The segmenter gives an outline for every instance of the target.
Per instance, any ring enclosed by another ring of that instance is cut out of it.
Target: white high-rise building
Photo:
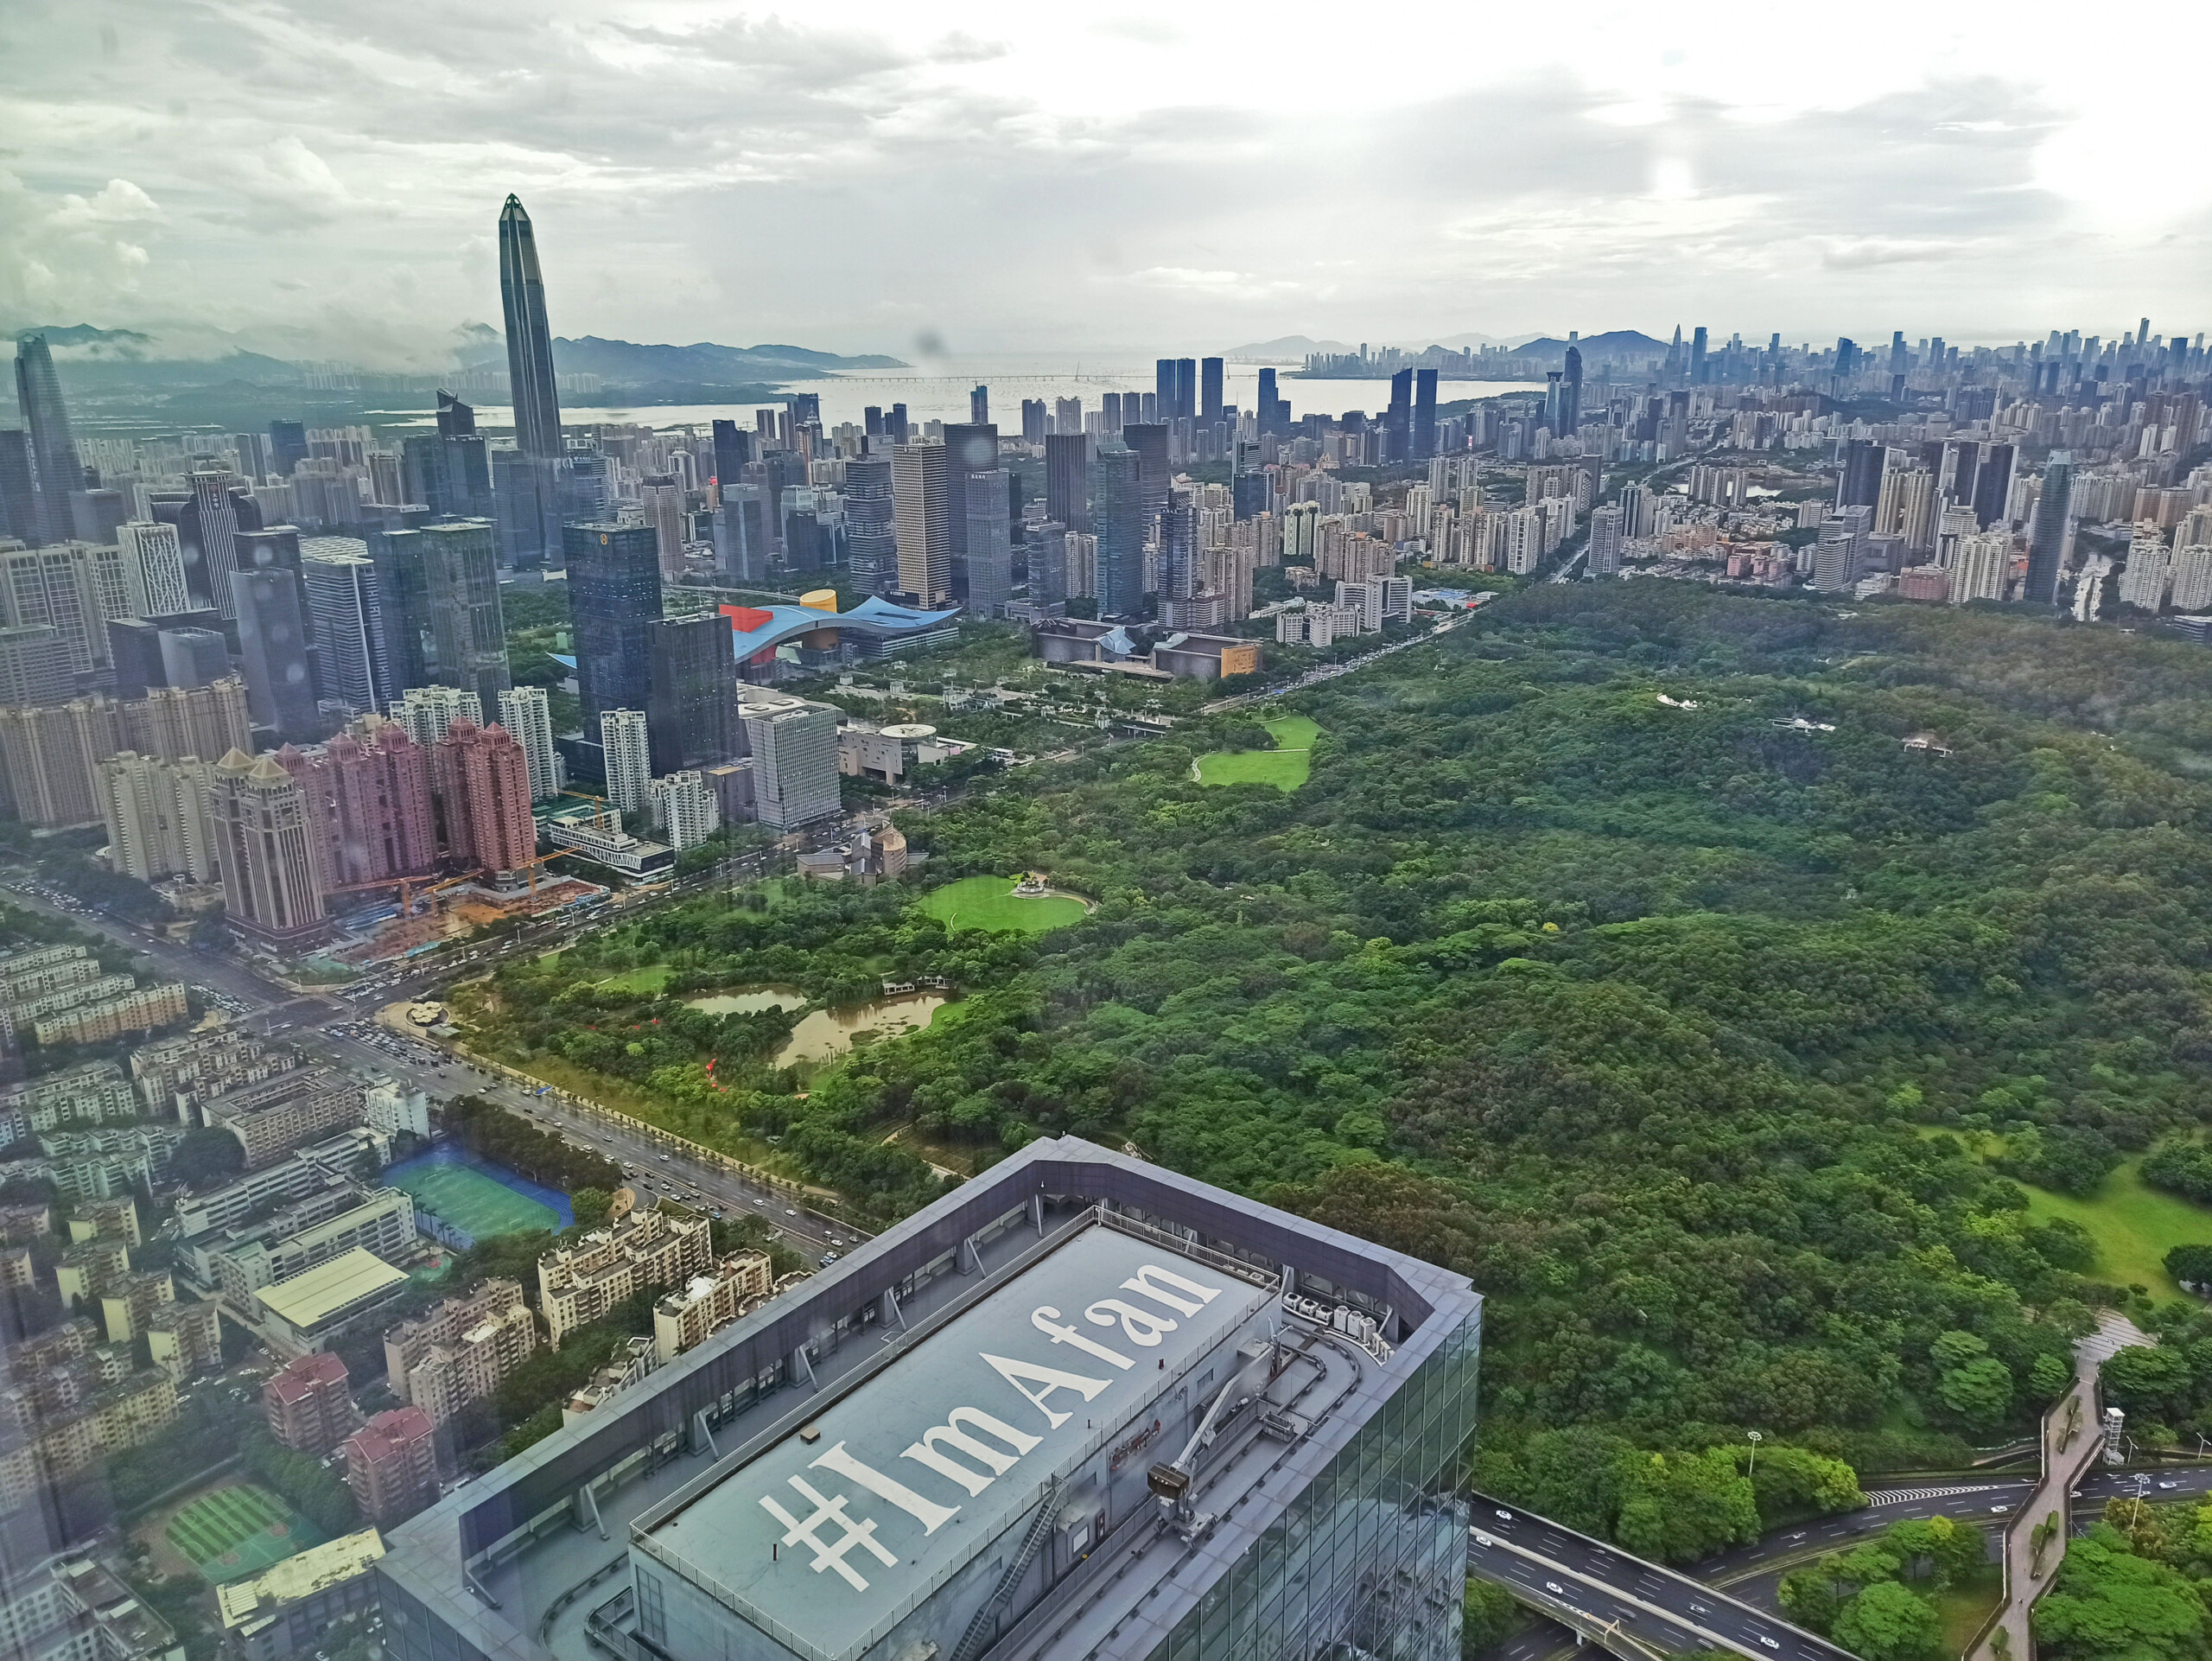
[[[2137,524],[2132,535],[2126,562],[2119,579],[2120,601],[2152,613],[2160,609],[2165,601],[2172,565],[2162,531],[2154,524]]]
[[[702,771],[681,770],[649,781],[646,788],[655,824],[664,832],[670,845],[679,850],[707,840],[719,827],[718,803]]]
[[[463,717],[481,727],[485,721],[480,697],[476,692],[436,684],[407,689],[401,701],[390,705],[390,718],[401,726],[411,741],[419,745],[434,746],[445,738],[453,720]]]
[[[151,522],[129,522],[118,527],[118,543],[136,565],[145,610],[141,615],[162,616],[192,610],[178,529],[173,525]]]
[[[532,800],[544,800],[558,794],[565,785],[565,767],[555,746],[548,695],[542,686],[526,685],[512,688],[499,693],[499,722],[523,748],[528,766]]]
[[[608,710],[601,714],[601,735],[607,802],[623,812],[636,811],[647,806],[647,787],[651,779],[647,716],[643,710]]]
[[[2171,603],[2177,611],[2199,614],[2212,608],[2212,544],[2199,543],[2177,548],[2172,562]]]
[[[792,828],[836,815],[841,806],[836,737],[840,712],[834,707],[756,688],[741,688],[742,716],[753,758],[757,816],[761,824],[778,829]]]
[[[2012,537],[2001,531],[1960,538],[1951,574],[1950,602],[1960,605],[1976,599],[2003,600],[2009,578],[2012,557]]]

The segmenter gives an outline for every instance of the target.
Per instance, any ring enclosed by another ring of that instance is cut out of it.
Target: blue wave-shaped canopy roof
[[[834,614],[791,605],[747,606],[745,609],[766,612],[768,619],[750,632],[734,629],[735,657],[741,662],[809,633],[828,628],[856,629],[886,641],[943,627],[960,615],[960,607],[931,610],[900,605],[872,595],[850,610]],[[555,661],[572,670],[577,665],[574,655],[551,652]]]

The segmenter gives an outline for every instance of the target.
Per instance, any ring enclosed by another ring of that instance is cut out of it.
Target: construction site
[[[355,970],[411,956],[491,925],[604,903],[609,891],[601,885],[545,869],[572,853],[563,850],[532,859],[524,867],[493,875],[480,869],[443,877],[423,875],[391,878],[332,889],[326,900],[340,928],[339,937],[316,955],[335,966]]]

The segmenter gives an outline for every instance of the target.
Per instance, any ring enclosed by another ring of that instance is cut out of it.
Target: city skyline
[[[497,320],[498,246],[482,204],[519,194],[547,239],[555,333],[651,340],[777,340],[912,357],[1044,349],[1211,351],[1283,334],[1397,340],[1630,326],[1661,334],[1680,316],[1808,339],[1896,326],[1990,343],[2071,326],[2112,334],[2143,311],[2174,317],[2192,303],[2212,194],[2200,170],[2154,159],[2187,151],[2186,111],[2152,99],[2121,107],[2074,86],[2063,56],[1992,8],[1867,14],[1866,29],[1802,38],[1716,7],[1685,22],[1630,12],[1578,23],[1413,11],[1319,51],[1248,17],[1129,13],[1090,26],[1009,16],[970,36],[867,6],[826,29],[713,8],[652,7],[612,20],[556,3],[543,29],[479,29],[403,7],[354,43],[355,21],[201,0],[175,11],[126,4],[104,26],[57,15],[18,20],[7,61],[9,169],[0,183],[0,325],[139,328],[183,350],[219,351],[228,338],[283,354],[434,367],[460,326]],[[220,49],[231,94],[219,114],[167,98],[164,73]],[[2208,26],[2179,6],[2143,21],[2178,56]]]

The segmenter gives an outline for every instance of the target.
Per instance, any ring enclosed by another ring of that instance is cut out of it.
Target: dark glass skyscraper
[[[1089,533],[1090,523],[1089,500],[1090,435],[1080,433],[1054,433],[1046,438],[1046,488],[1047,517],[1071,532]]]
[[[741,748],[735,686],[736,669],[732,619],[717,610],[658,620],[647,630],[651,685],[646,706],[651,764],[656,774],[719,763],[739,754]]]
[[[2065,551],[2067,523],[2070,508],[2072,457],[2066,450],[2053,450],[2045,467],[2041,488],[2031,525],[2028,568],[2024,598],[2028,603],[2051,606],[2056,603],[2057,582]]]
[[[29,430],[41,525],[46,540],[66,542],[72,535],[71,494],[85,488],[84,476],[50,352],[43,335],[29,335],[18,341],[16,368],[18,398]]]
[[[41,541],[40,518],[28,436],[22,429],[0,429],[0,536],[11,537],[33,545]]]
[[[946,453],[946,509],[947,544],[951,563],[951,595],[963,600],[967,595],[968,522],[967,494],[970,474],[997,468],[998,437],[995,423],[947,423],[943,430]]]
[[[1142,571],[1146,512],[1139,457],[1135,451],[1124,449],[1103,451],[1096,460],[1096,519],[1097,542],[1097,609],[1101,617],[1135,617],[1143,601]],[[1164,449],[1164,428],[1128,429],[1160,433]]]
[[[1573,434],[1579,430],[1583,372],[1583,360],[1578,346],[1570,343],[1565,353],[1561,412],[1563,435]],[[1430,403],[1430,419],[1433,424],[1434,391],[1433,372],[1422,372],[1431,377],[1427,392]]]
[[[1847,443],[1835,506],[1840,508],[1858,506],[1873,507],[1878,504],[1881,483],[1885,467],[1885,446],[1870,439],[1851,439]]]
[[[560,413],[543,282],[531,223],[517,196],[509,194],[499,220],[501,288],[518,446],[526,455],[556,461],[563,455]]]
[[[734,419],[716,418],[712,421],[712,435],[717,487],[726,492],[742,482],[742,468],[753,456],[750,433],[739,428]]]
[[[1200,361],[1200,418],[1208,423],[1221,420],[1224,403],[1224,360],[1219,357],[1208,357]]]
[[[1415,370],[1415,385],[1411,430],[1412,460],[1424,462],[1436,452],[1436,411],[1438,372],[1431,367]]]
[[[1187,417],[1195,416],[1197,406],[1197,360],[1185,358],[1174,360],[1174,406],[1172,415],[1175,417]],[[1163,409],[1156,412],[1163,422],[1170,418],[1170,412]]]
[[[1974,508],[1979,524],[1985,531],[2005,519],[2016,452],[2011,443],[1991,443],[1983,455],[1975,478]]]
[[[844,492],[849,570],[852,586],[865,594],[889,595],[899,590],[892,460],[888,453],[849,460],[846,465]]]
[[[648,710],[652,681],[652,635],[662,615],[662,589],[654,526],[641,524],[582,523],[564,526],[563,537],[576,655],[582,730],[590,743],[596,745],[601,713],[610,709]]]
[[[1386,412],[1384,461],[1401,462],[1409,460],[1412,438],[1413,369],[1402,369],[1391,377],[1389,403]]]
[[[1166,504],[1171,476],[1167,425],[1163,423],[1126,424],[1122,430],[1125,447],[1139,458],[1140,512],[1139,546],[1149,538]],[[1101,552],[1102,570],[1104,556],[1103,546]]]

